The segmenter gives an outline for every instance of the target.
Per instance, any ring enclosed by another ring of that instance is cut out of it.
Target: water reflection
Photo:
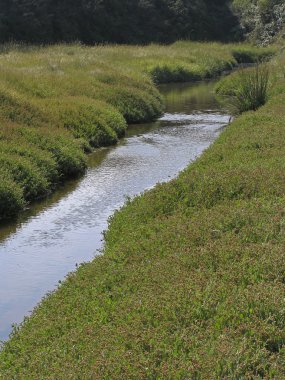
[[[214,82],[204,82],[202,83],[188,85],[190,84],[188,83],[161,85],[160,90],[163,94],[166,99],[167,103],[167,113],[190,113],[198,111],[202,112],[210,110],[212,111],[216,110],[216,111],[220,110],[220,106],[218,101],[215,97],[214,92]]]

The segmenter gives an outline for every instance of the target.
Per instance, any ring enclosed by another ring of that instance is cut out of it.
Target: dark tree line
[[[126,43],[171,42],[178,39],[189,38],[193,40],[229,40],[235,35],[238,23],[230,8],[227,0],[79,0],[0,0],[0,41],[21,41],[35,43],[44,43],[81,41],[88,44],[105,42]]]

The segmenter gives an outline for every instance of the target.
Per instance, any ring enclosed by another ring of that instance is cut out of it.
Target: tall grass
[[[262,64],[264,65],[257,64],[252,72],[248,72],[242,71],[240,74],[241,90],[239,94],[237,94],[237,101],[239,105],[239,110],[241,113],[245,111],[252,110],[256,110],[260,107],[265,104],[268,98],[269,73],[269,69],[268,65]]]
[[[217,87],[217,92],[224,97],[234,113],[238,114],[252,110],[256,111],[260,107],[265,104],[268,98],[269,82],[269,66],[266,64],[261,64],[257,63],[254,68],[245,68],[238,70],[236,74],[229,77],[219,83]]]

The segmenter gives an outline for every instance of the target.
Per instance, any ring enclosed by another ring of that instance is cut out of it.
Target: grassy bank
[[[284,122],[285,84],[283,72],[284,57],[273,63],[274,71],[269,100],[266,105],[255,112],[246,113],[234,121],[205,153],[176,179],[166,184],[162,184],[127,203],[123,209],[115,214],[105,235],[106,245],[103,255],[92,262],[81,266],[62,283],[57,291],[46,297],[20,329],[16,329],[0,354],[0,378],[7,379],[221,379],[285,379],[285,312],[284,297],[285,249],[284,226],[285,220],[284,203],[285,135]]]
[[[0,159],[1,163],[0,206],[0,221],[18,214],[29,201],[48,195],[65,178],[79,175],[84,171],[86,164],[84,152],[90,152],[93,148],[113,144],[124,134],[128,123],[136,123],[155,119],[163,112],[163,101],[154,84],[175,81],[197,80],[216,76],[224,70],[233,68],[240,61],[252,61],[259,57],[269,57],[275,49],[258,49],[244,45],[203,44],[186,42],[179,42],[170,46],[151,45],[144,47],[118,46],[98,46],[93,48],[76,45],[64,45],[42,48],[35,48],[27,46],[2,46],[0,57]]]

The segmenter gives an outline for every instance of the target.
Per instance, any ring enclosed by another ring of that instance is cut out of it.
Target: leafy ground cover
[[[254,59],[252,55],[266,57],[274,53],[274,48],[258,49],[245,45],[224,45],[216,43],[203,44],[186,42],[179,42],[170,46],[152,45],[144,47],[122,46],[106,46],[86,47],[79,45],[63,45],[41,48],[26,46],[2,46],[0,57],[1,74],[0,79],[0,148],[1,172],[0,199],[0,221],[18,214],[29,201],[47,195],[65,178],[82,174],[86,165],[83,152],[89,152],[93,148],[113,144],[124,135],[128,123],[136,123],[154,119],[163,112],[163,101],[154,83],[200,79],[216,76],[224,70],[233,68],[238,63],[234,57],[237,52],[244,51],[242,59],[246,61]]]
[[[109,228],[105,235],[106,243],[103,254],[90,263],[82,265],[62,282],[57,290],[46,297],[20,327],[15,329],[9,341],[5,343],[0,354],[0,378],[7,379],[224,379],[285,379],[285,305],[284,301],[285,245],[284,229],[285,221],[284,201],[285,137],[284,121],[285,83],[283,72],[284,57],[272,62],[271,88],[267,104],[255,111],[245,113],[234,121],[202,156],[171,182],[160,185],[129,202],[111,218]]]

